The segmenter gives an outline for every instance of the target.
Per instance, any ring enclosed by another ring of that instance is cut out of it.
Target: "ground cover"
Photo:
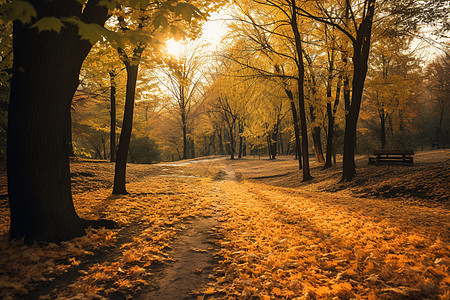
[[[109,218],[117,221],[121,228],[110,230],[89,230],[86,236],[63,243],[28,247],[7,241],[8,212],[6,198],[0,197],[0,297],[9,299],[185,299],[450,299],[450,219],[448,198],[449,150],[416,154],[414,166],[367,166],[365,157],[358,159],[358,178],[350,184],[339,183],[339,165],[326,172],[313,163],[312,170],[315,179],[309,183],[299,183],[300,173],[296,169],[296,162],[290,157],[281,157],[274,161],[249,158],[233,161],[221,158],[197,160],[193,163],[146,165],[128,165],[128,196],[110,196],[114,164],[104,162],[74,160],[71,165],[75,207],[81,216],[87,218]],[[3,175],[0,195],[6,195]]]

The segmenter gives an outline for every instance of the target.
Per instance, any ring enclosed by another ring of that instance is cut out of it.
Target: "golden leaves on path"
[[[441,240],[438,227],[431,230],[421,227],[422,223],[415,223],[417,229],[410,224],[401,225],[379,217],[376,213],[369,214],[361,208],[373,206],[373,212],[379,212],[372,200],[362,199],[364,206],[353,205],[355,198],[324,193],[293,192],[288,189],[275,188],[260,184],[223,182],[224,200],[229,205],[220,232],[224,238],[221,244],[221,266],[216,269],[217,281],[213,288],[227,299],[352,299],[383,298],[387,299],[414,298],[445,298],[450,296],[449,273],[449,261],[450,247],[447,240]],[[382,204],[386,213],[398,214],[396,205]],[[403,215],[406,219],[415,212],[413,208],[404,207]],[[448,218],[446,227],[440,229],[441,233],[448,229]],[[351,205],[345,207],[345,200]]]
[[[127,295],[135,293],[143,286],[151,284],[152,267],[172,261],[167,252],[171,239],[184,228],[184,223],[190,218],[209,215],[209,208],[211,201],[203,180],[192,178],[183,178],[165,177],[163,178],[153,178],[129,184],[128,188],[131,194],[124,196],[109,196],[110,190],[102,189],[80,193],[74,196],[74,203],[80,217],[90,219],[106,218],[116,220],[122,228],[112,230],[102,229],[88,229],[85,236],[58,245],[52,244],[41,247],[37,245],[30,247],[25,246],[20,243],[8,243],[6,234],[0,240],[0,264],[3,268],[0,278],[0,298],[16,297],[27,294],[42,282],[52,281],[55,287],[40,298],[88,299],[103,298],[116,294]],[[60,281],[58,277],[67,272],[71,274]]]
[[[40,299],[83,299],[121,297],[131,297],[144,287],[151,288],[155,267],[171,262],[169,254],[174,237],[183,230],[191,218],[210,215],[217,201],[223,214],[216,236],[220,238],[219,266],[215,270],[215,280],[199,294],[201,299],[381,299],[450,299],[450,250],[449,241],[450,223],[448,211],[443,207],[430,208],[377,199],[354,198],[344,191],[331,194],[323,192],[281,188],[245,182],[217,181],[181,176],[145,177],[149,172],[140,165],[135,170],[142,179],[128,184],[129,196],[110,196],[110,189],[87,190],[80,188],[74,198],[76,208],[81,217],[89,219],[107,218],[117,221],[122,228],[111,230],[90,228],[85,236],[60,244],[26,247],[19,243],[8,244],[6,234],[0,238],[0,298],[19,298],[24,294],[40,296],[36,288],[48,287]],[[6,233],[7,210],[0,210],[0,231]],[[204,250],[192,248],[190,254]],[[206,273],[205,269],[197,269],[197,273]]]

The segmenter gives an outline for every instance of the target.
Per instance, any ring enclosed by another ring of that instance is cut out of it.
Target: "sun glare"
[[[181,43],[174,40],[175,39],[171,39],[166,42],[166,49],[168,53],[174,56],[179,56],[180,52],[181,54],[182,47]]]

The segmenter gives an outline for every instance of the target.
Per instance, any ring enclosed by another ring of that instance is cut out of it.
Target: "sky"
[[[204,25],[202,30],[203,34],[202,33],[201,39],[207,41],[210,45],[208,50],[215,51],[220,44],[222,39],[226,33],[227,27],[226,29],[225,19],[227,19],[227,15],[223,12],[218,12],[216,13],[212,13],[208,21]],[[173,39],[167,40],[166,46],[169,53],[176,56],[182,51],[183,47],[182,43],[177,42]]]

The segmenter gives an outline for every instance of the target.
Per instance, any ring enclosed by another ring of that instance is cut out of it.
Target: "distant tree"
[[[85,124],[89,122],[97,128],[109,133],[109,158],[111,162],[115,162],[116,152],[116,143],[117,137],[116,130],[118,126],[117,117],[117,111],[123,111],[118,107],[122,102],[122,98],[124,98],[125,84],[124,68],[117,56],[117,53],[106,43],[97,43],[93,48],[84,63],[80,74],[81,80],[77,91],[79,98],[76,94],[73,100],[72,109],[79,122]],[[84,107],[90,107],[91,110],[77,107],[78,99],[85,99],[80,103]],[[109,131],[105,126],[108,122],[105,118],[109,114]],[[78,131],[78,133],[83,135],[83,131]],[[102,112],[108,108],[108,112]]]
[[[194,113],[197,107],[200,105],[203,98],[203,92],[202,85],[203,75],[201,71],[202,63],[204,60],[204,54],[202,50],[204,46],[201,42],[195,41],[189,46],[185,45],[184,48],[178,56],[167,56],[160,61],[161,70],[166,77],[159,81],[166,87],[170,94],[168,98],[168,104],[166,107],[176,118],[182,131],[183,143],[183,159],[190,158],[189,151],[192,144],[189,135],[192,130],[190,127],[193,123],[192,119],[196,117]]]
[[[394,124],[398,124],[398,136],[405,135],[409,120],[415,111],[413,110],[415,100],[421,95],[416,87],[421,86],[422,77],[419,65],[420,61],[414,58],[410,51],[411,38],[397,37],[385,38],[374,43],[372,53],[372,63],[369,72],[365,94],[369,104],[375,107],[379,120],[380,127],[377,131],[379,134],[381,149],[385,149],[387,145],[398,148],[408,148],[408,145],[399,145],[394,138]],[[386,135],[390,132],[391,139],[389,142]]]
[[[224,60],[213,83],[211,85],[207,93],[206,98],[210,107],[210,111],[216,115],[221,122],[218,125],[215,121],[213,126],[224,126],[224,130],[219,129],[219,146],[222,147],[220,144],[224,143],[226,146],[231,159],[235,159],[237,144],[237,137],[240,141],[238,155],[241,154],[241,159],[243,148],[244,126],[248,117],[250,103],[258,94],[254,79],[249,80],[248,73],[242,71],[239,65],[230,61]],[[228,144],[225,144],[225,136],[228,136]]]
[[[426,75],[428,88],[431,94],[431,98],[435,104],[435,110],[437,113],[437,121],[435,133],[435,141],[438,148],[448,146],[449,142],[449,134],[450,126],[448,116],[448,112],[450,104],[450,56],[447,52],[439,56],[427,66]]]

